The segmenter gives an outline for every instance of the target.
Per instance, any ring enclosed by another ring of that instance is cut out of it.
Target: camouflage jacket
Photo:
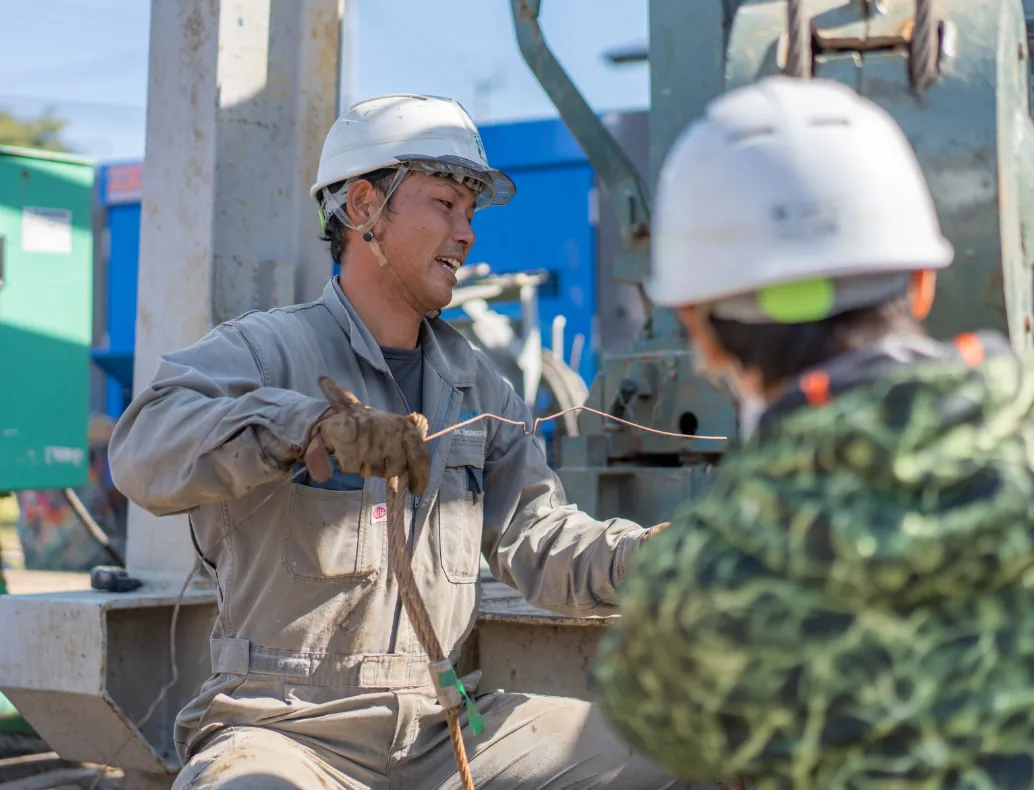
[[[606,634],[594,668],[596,692],[604,712],[626,741],[660,764],[691,780],[746,779],[747,786],[764,790],[918,790],[1034,787],[1034,367],[1022,364],[999,335],[981,335],[977,356],[948,345],[925,340],[896,340],[840,358],[822,371],[831,396],[819,407],[808,405],[801,388],[790,389],[775,402],[750,440],[724,458],[707,493],[682,508],[669,528],[647,543],[630,566],[622,594],[622,618]]]

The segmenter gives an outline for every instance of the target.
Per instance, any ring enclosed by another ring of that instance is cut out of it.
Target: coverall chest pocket
[[[365,490],[344,491],[330,490],[292,484],[282,551],[282,562],[288,573],[298,580],[312,582],[340,582],[360,579],[371,575],[381,567],[386,551],[385,532],[386,514],[383,493],[379,501],[368,480]]]
[[[439,494],[437,529],[441,565],[447,580],[457,584],[475,583],[479,576],[484,505],[484,441],[464,441],[456,437],[448,455]]]

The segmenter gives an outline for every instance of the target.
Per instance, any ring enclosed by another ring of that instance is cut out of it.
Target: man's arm
[[[325,400],[270,386],[267,375],[247,339],[235,322],[220,325],[194,345],[162,357],[152,383],[136,397],[117,424],[109,448],[113,482],[128,498],[158,516],[190,510],[204,503],[236,499],[257,486],[284,476],[302,455],[313,425],[329,406]]]
[[[484,471],[485,510],[482,550],[494,574],[502,582],[520,591],[531,604],[557,613],[573,615],[606,615],[615,613],[616,586],[621,583],[627,563],[647,532],[635,523],[621,519],[598,521],[567,502],[560,480],[548,465],[540,440],[525,435],[521,427],[497,423],[489,426],[489,442]],[[504,391],[501,417],[532,423],[528,408],[509,387],[501,382]]]

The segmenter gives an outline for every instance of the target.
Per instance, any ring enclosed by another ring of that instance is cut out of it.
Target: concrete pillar
[[[218,323],[242,313],[316,298],[331,275],[331,264],[308,189],[314,180],[323,138],[336,116],[343,0],[152,0],[146,153],[142,212],[134,393],[147,387],[161,355],[195,342]],[[127,564],[134,575],[186,575],[194,561],[185,516],[157,518],[132,505],[130,514]]]

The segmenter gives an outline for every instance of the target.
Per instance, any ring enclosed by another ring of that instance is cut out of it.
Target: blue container
[[[93,360],[108,374],[106,412],[117,419],[131,400],[133,375],[140,231],[140,203],[142,191],[142,163],[106,164],[99,171],[99,194],[105,208],[109,255],[107,269],[107,313],[106,320],[108,348],[93,348]]]
[[[598,350],[595,322],[597,307],[597,263],[595,174],[579,146],[560,119],[484,126],[481,131],[489,161],[513,177],[518,191],[508,206],[479,211],[473,224],[477,239],[468,263],[487,262],[495,273],[545,269],[550,273],[550,281],[539,289],[539,311],[543,346],[551,346],[553,320],[558,314],[566,316],[564,359],[570,359],[572,342],[577,334],[585,338],[578,372],[589,382],[595,376]],[[105,208],[109,251],[107,293],[108,348],[93,350],[93,359],[108,375],[107,412],[116,419],[128,404],[132,392],[143,163],[115,163],[100,168],[100,195]],[[519,320],[520,305],[493,305],[493,309]],[[337,271],[328,257],[328,276]]]

